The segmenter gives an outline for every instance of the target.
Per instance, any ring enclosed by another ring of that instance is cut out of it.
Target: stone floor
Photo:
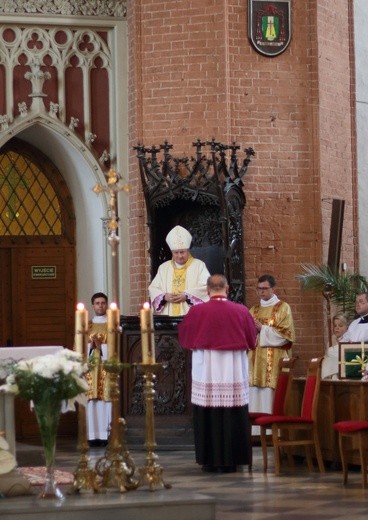
[[[216,520],[239,520],[296,519],[300,520],[317,518],[332,519],[347,518],[351,520],[366,519],[368,512],[368,490],[362,488],[359,468],[353,468],[349,473],[349,481],[347,486],[343,487],[341,471],[329,469],[323,476],[317,472],[309,473],[303,460],[298,460],[294,469],[287,468],[285,461],[282,476],[274,477],[271,453],[268,473],[264,475],[262,468],[261,451],[259,447],[254,448],[253,474],[249,474],[247,468],[236,473],[224,474],[216,474],[204,473],[194,461],[193,449],[163,449],[158,447],[156,451],[158,458],[157,462],[163,469],[163,478],[165,482],[172,485],[172,490],[160,488],[153,492],[162,497],[176,490],[188,493],[197,493],[214,498],[216,503]],[[78,455],[75,446],[60,442],[57,451],[57,468],[74,471],[78,460]],[[143,448],[134,447],[131,454],[137,468],[144,465],[145,455]],[[91,448],[90,453],[90,465],[104,454],[104,448]],[[134,490],[128,494],[135,494]],[[190,520],[196,520],[193,516]]]

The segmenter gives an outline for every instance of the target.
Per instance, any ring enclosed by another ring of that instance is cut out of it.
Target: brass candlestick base
[[[156,363],[154,364],[139,364],[144,374],[144,387],[145,407],[146,417],[145,446],[147,454],[146,455],[146,463],[143,467],[139,468],[139,480],[137,486],[138,487],[148,484],[150,491],[154,491],[157,487],[164,487],[169,490],[172,486],[164,482],[162,474],[163,474],[163,468],[158,464],[156,462],[158,458],[154,451],[157,446],[155,441],[154,412],[153,403],[155,392],[154,387],[155,371],[160,364]]]
[[[78,406],[78,447],[80,454],[78,465],[74,473],[74,478],[72,486],[68,491],[69,494],[79,493],[82,490],[91,490],[95,493],[103,491],[96,479],[96,471],[90,468],[89,467],[88,447],[86,425],[86,407],[80,404]],[[81,331],[77,331],[77,333],[84,333]]]
[[[110,380],[112,408],[112,413],[111,428],[107,447],[104,456],[97,460],[95,467],[97,477],[102,487],[105,489],[109,487],[118,487],[120,492],[125,492],[131,490],[136,489],[138,484],[133,478],[135,470],[134,462],[127,449],[125,436],[126,428],[126,424],[124,419],[119,417],[119,374],[124,365],[120,363],[107,361],[104,365],[105,370],[109,373]]]
[[[93,490],[94,493],[104,491],[98,483],[96,479],[97,474],[94,469],[89,468],[88,445],[86,438],[84,438],[78,445],[80,452],[80,456],[77,468],[74,473],[74,480],[72,486],[68,492],[69,494],[78,493],[82,490]],[[79,406],[78,415],[78,423],[85,425],[86,421],[85,406]]]

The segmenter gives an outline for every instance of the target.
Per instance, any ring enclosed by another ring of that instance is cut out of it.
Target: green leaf
[[[295,277],[300,281],[302,289],[317,291],[329,296],[330,301],[342,311],[348,314],[351,318],[355,316],[355,303],[356,295],[364,292],[368,292],[368,280],[363,276],[355,272],[343,272],[345,273],[336,272],[326,265],[319,265],[308,263],[301,265],[302,273]]]

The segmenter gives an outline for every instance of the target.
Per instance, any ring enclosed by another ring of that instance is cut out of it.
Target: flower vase
[[[56,443],[56,439],[60,417],[61,409],[61,401],[56,401],[52,399],[48,399],[47,397],[34,404],[34,407],[38,424],[45,457],[46,471],[45,483],[41,492],[38,496],[39,499],[56,499],[61,500],[65,497],[57,485],[54,476],[54,470]]]

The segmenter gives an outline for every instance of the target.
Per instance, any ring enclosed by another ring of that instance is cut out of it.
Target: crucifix
[[[108,242],[111,248],[112,288],[111,301],[118,303],[118,293],[119,289],[118,276],[118,247],[120,239],[118,233],[119,222],[117,206],[117,193],[121,191],[129,192],[129,185],[125,184],[119,187],[119,182],[121,177],[114,169],[110,169],[105,175],[107,186],[103,186],[97,183],[92,190],[97,194],[104,192],[109,193],[109,204],[107,225],[108,233]]]

